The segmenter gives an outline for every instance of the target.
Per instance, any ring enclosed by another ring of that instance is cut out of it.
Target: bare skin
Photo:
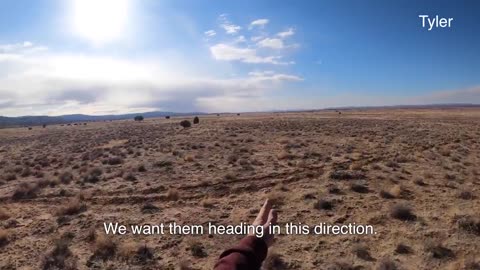
[[[263,228],[264,233],[262,239],[262,241],[263,239],[269,248],[273,243],[274,239],[274,235],[269,233],[269,231],[268,227],[271,225],[275,225],[277,222],[277,214],[276,210],[272,209],[272,205],[270,201],[267,199],[262,207],[259,212],[256,218],[252,224],[253,225],[258,226],[262,226]]]

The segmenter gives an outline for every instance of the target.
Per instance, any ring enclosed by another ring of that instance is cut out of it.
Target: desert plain
[[[480,269],[480,108],[475,108],[360,109],[278,113],[256,113],[199,115],[200,122],[188,128],[180,127],[179,122],[193,117],[152,118],[141,121],[129,120],[11,128],[0,129],[0,269],[211,269],[221,252],[236,243],[243,236],[211,235],[105,235],[103,222],[116,222],[124,224],[156,224],[174,222],[181,224],[236,224],[253,221],[264,200],[269,197],[278,213],[278,224],[297,223],[313,225],[323,222],[331,224],[371,224],[378,233],[371,235],[277,235],[262,268],[271,269]]]

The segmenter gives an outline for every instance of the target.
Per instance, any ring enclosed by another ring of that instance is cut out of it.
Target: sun
[[[73,0],[73,20],[74,30],[76,34],[98,45],[101,45],[121,38],[125,33],[128,20],[129,0]]]

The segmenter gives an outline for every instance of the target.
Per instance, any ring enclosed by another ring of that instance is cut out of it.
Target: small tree
[[[170,116],[165,116],[166,119],[170,119]]]
[[[48,125],[44,124],[42,126],[43,128],[47,128],[45,127]]]
[[[193,121],[194,124],[199,124],[199,118],[196,116]]]
[[[191,122],[187,120],[184,120],[180,122],[180,124],[183,128],[187,128],[191,127]]]
[[[134,120],[137,121],[143,121],[144,119],[145,118],[141,115],[138,115],[134,117]]]

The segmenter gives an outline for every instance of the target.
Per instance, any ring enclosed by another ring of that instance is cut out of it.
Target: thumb
[[[265,242],[268,245],[266,246],[270,246],[273,244],[274,236],[274,235],[270,233],[269,225],[275,225],[277,221],[277,212],[273,209],[269,211],[269,213],[267,221],[263,226],[264,230],[266,230],[267,233],[262,237]]]

